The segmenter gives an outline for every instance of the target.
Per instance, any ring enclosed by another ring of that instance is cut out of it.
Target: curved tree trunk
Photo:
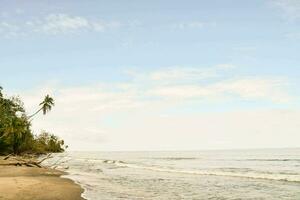
[[[30,116],[27,118],[30,119],[40,112],[43,108],[40,108],[40,109]]]

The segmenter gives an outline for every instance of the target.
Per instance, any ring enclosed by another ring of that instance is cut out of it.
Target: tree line
[[[32,132],[31,126],[32,122],[37,115],[41,112],[45,115],[50,111],[55,104],[54,99],[48,95],[46,95],[43,101],[39,105],[39,109],[34,113],[28,116],[25,110],[24,105],[20,98],[15,96],[13,97],[9,97],[3,94],[3,89],[0,85],[0,154],[4,155],[11,154],[16,154],[16,155],[28,153],[33,154],[40,154],[52,152],[63,152],[67,147],[61,139],[53,134],[43,131],[40,134],[36,135]]]

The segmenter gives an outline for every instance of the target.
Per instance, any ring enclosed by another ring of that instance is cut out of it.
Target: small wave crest
[[[125,163],[125,162],[118,160],[102,160],[102,163],[111,164],[121,163]]]
[[[243,160],[238,160],[241,161],[260,161],[269,162],[267,161],[272,162],[290,162],[288,161],[293,162],[300,162],[300,159],[247,159]]]
[[[170,161],[174,160],[176,161],[179,160],[195,160],[198,158],[192,157],[154,157],[150,159],[161,160],[172,160]]]
[[[282,173],[277,174],[269,172],[257,172],[248,170],[242,170],[236,169],[236,171],[230,171],[219,169],[218,171],[214,170],[186,170],[174,169],[165,167],[151,166],[145,166],[136,164],[132,164],[123,162],[117,162],[113,163],[120,167],[125,167],[138,169],[155,171],[159,172],[174,173],[178,173],[189,174],[198,175],[219,176],[235,177],[242,178],[257,179],[274,180],[279,181],[296,182],[300,182],[300,174],[296,174],[291,175]]]

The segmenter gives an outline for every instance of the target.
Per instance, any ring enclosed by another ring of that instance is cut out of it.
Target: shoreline
[[[85,200],[82,196],[84,189],[78,184],[74,181],[66,177],[61,177],[68,174],[62,171],[46,168],[29,167],[23,166],[18,166],[0,165],[0,199],[3,200],[54,200],[52,199],[61,200]]]

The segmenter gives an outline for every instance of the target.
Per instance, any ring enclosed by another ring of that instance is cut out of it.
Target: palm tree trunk
[[[30,116],[27,118],[30,119],[40,112],[42,109],[41,107],[40,109]]]

